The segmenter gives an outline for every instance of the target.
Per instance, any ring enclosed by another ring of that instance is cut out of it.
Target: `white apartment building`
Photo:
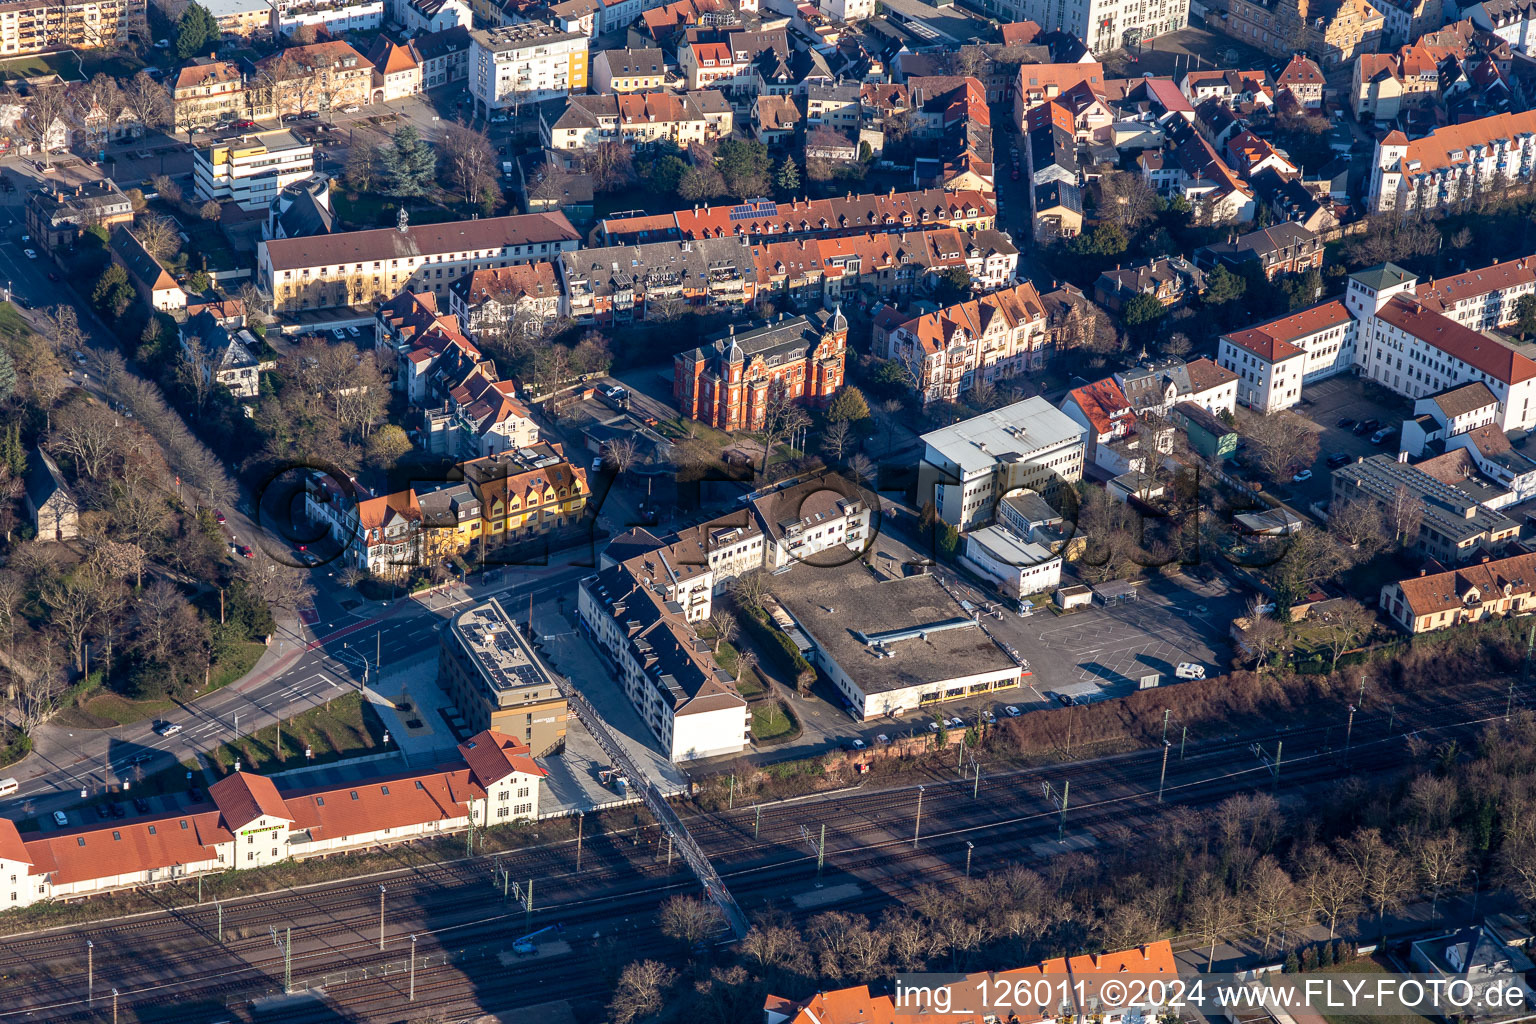
[[[277,35],[292,35],[301,28],[312,28],[323,31],[332,38],[339,38],[349,32],[374,32],[384,27],[385,7],[383,0],[271,0],[271,29]]]
[[[1346,371],[1353,363],[1356,322],[1339,300],[1331,300],[1279,319],[1221,336],[1218,346],[1218,365],[1238,374],[1236,402],[1265,415],[1289,408],[1299,403],[1303,384]]]
[[[586,91],[588,71],[588,39],[585,34],[563,31],[539,22],[526,22],[489,30],[475,30],[470,33],[469,85],[477,113],[490,117],[524,104],[543,101]]]
[[[1084,459],[1084,428],[1039,396],[922,435],[926,453],[918,467],[917,495],[920,504],[931,500],[940,519],[963,531],[992,520],[998,498],[1020,487],[1035,491],[1051,500],[1062,485],[1072,485],[1082,478]]]
[[[1391,131],[1378,142],[1366,204],[1370,212],[1409,211],[1422,208],[1433,209],[1460,202],[1478,193],[1530,182],[1536,167],[1536,109],[1517,113],[1505,113],[1435,129],[1429,135],[1410,141],[1402,131]]]
[[[1419,302],[1475,331],[1509,327],[1517,321],[1515,306],[1522,296],[1536,293],[1536,267],[1531,256],[1527,256],[1467,271],[1451,277],[1422,282],[1416,287],[1415,296]]]
[[[1443,308],[1460,309],[1467,320],[1479,321],[1495,315],[1489,302],[1502,308],[1502,301],[1485,300],[1464,290],[1427,287],[1422,298],[1416,293],[1417,277],[1390,263],[1351,274],[1344,296],[1289,316],[1221,337],[1218,362],[1239,374],[1238,401],[1265,414],[1294,406],[1301,398],[1302,385],[1350,369],[1414,400],[1472,382],[1484,383],[1498,403],[1497,427],[1504,431],[1529,429],[1536,424],[1536,362],[1505,344],[1441,312]],[[1491,283],[1507,280],[1508,275],[1495,275]]]
[[[194,152],[194,188],[199,201],[233,202],[247,210],[266,210],[282,189],[292,183],[308,179],[313,173],[313,145],[302,141],[290,131],[284,129],[252,134],[203,146]]]
[[[1034,21],[1047,31],[1062,30],[1082,40],[1094,54],[1104,55],[1120,48],[1133,48],[1140,42],[1183,29],[1188,24],[1189,0],[1043,0],[1000,0],[1000,6],[1015,21]]]

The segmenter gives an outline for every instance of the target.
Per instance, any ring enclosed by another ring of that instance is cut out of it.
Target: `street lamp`
[[[971,841],[966,841],[966,847],[967,851],[966,860],[965,875],[967,879],[970,877],[971,869],[972,856],[975,844]]]

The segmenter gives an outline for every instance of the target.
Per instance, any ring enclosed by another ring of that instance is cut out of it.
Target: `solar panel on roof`
[[[747,220],[759,216],[775,216],[777,212],[777,205],[775,201],[766,199],[745,202],[732,208],[729,214],[729,220],[734,221]]]

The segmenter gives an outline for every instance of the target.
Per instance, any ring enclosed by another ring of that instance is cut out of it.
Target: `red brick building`
[[[839,309],[832,312],[818,311],[806,316],[788,317],[739,333],[733,328],[710,344],[674,357],[674,398],[682,414],[723,430],[758,430],[764,426],[769,399],[775,389],[815,407],[825,407],[843,384],[848,324]]]

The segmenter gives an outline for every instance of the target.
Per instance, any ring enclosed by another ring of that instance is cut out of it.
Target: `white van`
[[[0,796],[8,796],[17,793],[19,789],[19,784],[17,780],[13,778],[0,779]]]
[[[1205,676],[1205,667],[1199,663],[1179,663],[1174,671],[1177,678],[1187,680],[1203,680]]]

